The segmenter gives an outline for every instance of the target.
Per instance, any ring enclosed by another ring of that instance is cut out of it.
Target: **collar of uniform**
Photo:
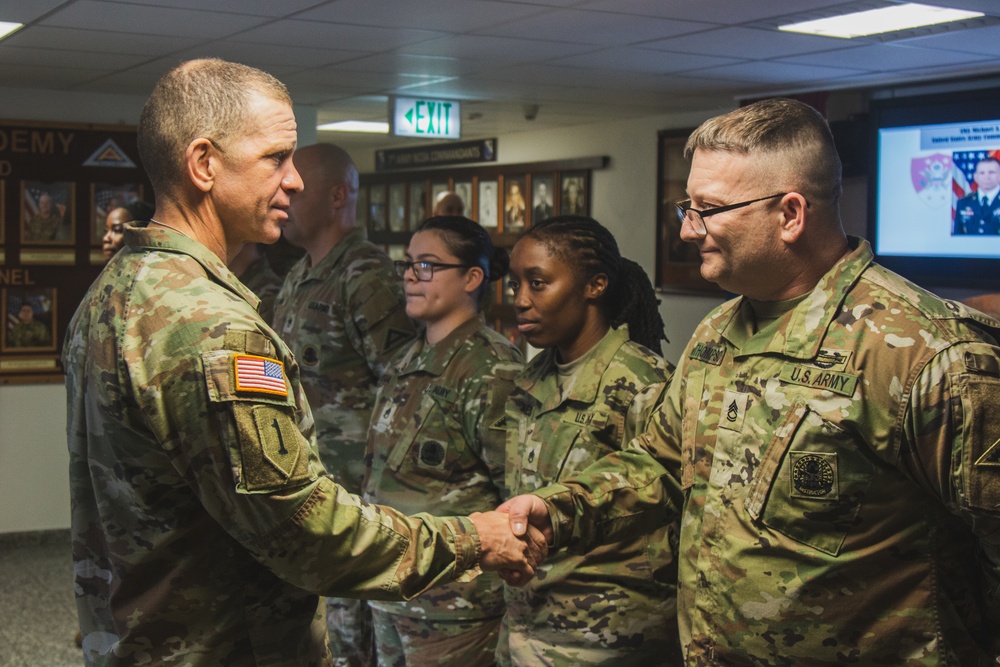
[[[443,374],[454,356],[473,335],[481,328],[486,326],[484,314],[480,313],[460,325],[444,339],[429,347],[423,337],[406,354],[401,363],[399,374],[404,375],[417,372],[427,373],[436,376]]]
[[[308,254],[301,258],[297,267],[301,266],[301,281],[310,280],[325,280],[330,274],[332,270],[350,250],[363,243],[367,240],[366,231],[361,227],[356,227],[340,239],[337,243],[316,265],[310,266]]]
[[[827,330],[832,322],[838,315],[846,295],[872,261],[874,256],[867,241],[857,237],[848,236],[850,252],[840,260],[821,278],[808,297],[773,324],[747,339],[744,334],[747,326],[745,319],[749,310],[743,307],[744,296],[724,304],[711,325],[737,349],[736,356],[753,355],[771,352],[794,358],[813,359],[819,351]],[[776,330],[783,335],[773,335]]]
[[[596,401],[602,379],[616,353],[629,339],[627,324],[623,324],[617,328],[611,328],[601,341],[587,353],[588,359],[577,371],[575,380],[568,395],[563,397],[559,389],[558,372],[555,362],[556,349],[546,349],[534,359],[516,381],[516,385],[541,405],[539,413],[555,409],[567,400],[591,403]]]
[[[132,222],[125,225],[124,238],[125,245],[134,250],[154,250],[187,254],[197,261],[220,283],[237,293],[256,309],[261,300],[235,276],[217,255],[208,250],[204,245],[182,234],[166,229],[149,227],[146,222]]]

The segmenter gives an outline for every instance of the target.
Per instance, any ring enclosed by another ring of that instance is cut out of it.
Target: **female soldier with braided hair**
[[[531,345],[544,349],[522,372],[507,403],[507,487],[512,494],[525,493],[573,475],[612,450],[620,450],[639,433],[661,400],[673,368],[657,354],[665,331],[651,283],[641,267],[621,256],[613,235],[596,220],[579,216],[558,216],[532,227],[517,241],[511,256],[510,278],[519,330]],[[523,588],[505,587],[507,610],[497,652],[499,665],[680,665],[676,623],[676,572],[671,545],[677,528],[666,526],[635,540],[606,545],[582,555],[559,551],[540,567],[536,578]]]

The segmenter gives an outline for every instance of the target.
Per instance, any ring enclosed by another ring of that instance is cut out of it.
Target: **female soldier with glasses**
[[[506,430],[503,425],[506,400],[523,365],[520,352],[498,333],[487,327],[479,307],[488,285],[506,275],[509,260],[506,250],[495,248],[486,230],[468,218],[450,216],[429,218],[413,234],[405,260],[394,264],[404,283],[407,315],[425,326],[423,335],[391,363],[379,387],[368,440],[369,473],[364,485],[364,499],[401,509],[443,515],[461,515],[494,509],[503,499]],[[379,665],[461,665],[465,667],[492,665],[504,606],[502,581],[491,572],[469,582],[448,584],[416,599],[402,603],[372,602]]]

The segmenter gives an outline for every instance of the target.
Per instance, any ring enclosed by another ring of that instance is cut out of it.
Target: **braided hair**
[[[608,286],[599,303],[602,312],[613,327],[628,324],[629,336],[634,341],[661,355],[661,341],[666,340],[664,323],[658,309],[659,303],[650,280],[640,265],[621,256],[616,240],[609,230],[592,218],[575,215],[562,215],[547,219],[528,229],[521,238],[531,238],[543,244],[555,256],[559,257],[575,269],[585,281],[602,272],[608,277]]]
[[[504,278],[509,268],[509,255],[506,249],[495,247],[489,234],[482,226],[470,219],[462,216],[435,216],[425,220],[413,232],[438,231],[446,247],[463,264],[480,267],[484,274],[484,278],[475,296],[481,305],[484,300],[489,284]]]

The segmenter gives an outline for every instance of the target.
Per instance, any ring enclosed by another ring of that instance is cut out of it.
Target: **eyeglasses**
[[[396,273],[400,278],[404,278],[406,271],[412,268],[417,281],[428,281],[432,280],[435,269],[439,269],[462,268],[466,269],[473,268],[469,265],[459,264],[451,264],[422,261],[409,262],[407,261],[394,261],[393,263]]]
[[[702,210],[691,208],[691,199],[674,203],[679,221],[683,224],[686,220],[695,232],[702,237],[707,236],[707,228],[704,219],[709,216],[738,209],[762,201],[784,196],[789,193],[779,193],[768,196],[733,204]]]

